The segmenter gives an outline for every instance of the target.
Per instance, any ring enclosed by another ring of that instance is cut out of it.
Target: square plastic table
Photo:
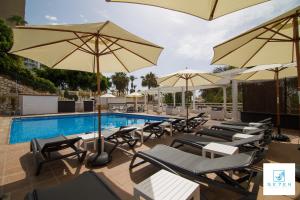
[[[236,147],[228,145],[221,144],[212,142],[208,144],[202,148],[202,155],[206,157],[207,152],[209,152],[211,155],[212,160],[215,156],[215,154],[224,156],[229,155],[237,154],[239,151],[238,147]]]
[[[151,176],[140,183],[134,186],[134,196],[136,200],[141,198],[148,200],[189,200],[191,199],[196,200],[200,200],[200,188],[199,184],[177,175],[169,172],[165,170],[160,170],[160,171]]]

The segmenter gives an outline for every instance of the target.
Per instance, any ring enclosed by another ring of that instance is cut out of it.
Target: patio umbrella
[[[250,69],[246,70],[239,75],[234,78],[234,79],[242,81],[266,80],[275,80],[276,92],[276,125],[278,130],[278,134],[281,134],[280,129],[280,97],[279,99],[280,92],[279,79],[288,78],[297,76],[297,72],[296,63],[292,63],[288,64],[280,64],[262,65],[254,67]],[[282,138],[285,136],[281,136]]]
[[[132,92],[134,93],[131,93],[125,97],[134,98],[135,98],[135,110],[137,110],[137,98],[142,97],[143,97],[143,94],[136,92]]]
[[[149,5],[157,7],[165,8],[171,10],[177,11],[188,14],[207,20],[212,20],[227,14],[249,7],[258,4],[265,2],[270,0],[239,0],[231,1],[221,0],[223,1],[215,0],[164,0],[160,1],[156,0],[105,0],[111,2],[135,3],[136,4]]]
[[[261,25],[246,32],[215,47],[214,48],[214,56],[211,64],[224,64],[239,67],[247,67],[266,64],[272,64],[276,63],[280,64],[285,63],[290,63],[297,62],[299,108],[299,114],[300,112],[300,60],[299,37],[299,20],[300,6],[299,6]]]
[[[109,98],[113,98],[117,97],[112,94],[107,93],[105,94],[100,96],[100,98],[105,98],[106,100],[106,104],[108,104],[108,100]]]
[[[217,84],[217,82],[221,80],[221,77],[218,76],[210,73],[201,72],[201,71],[185,69],[162,77],[158,78],[158,82],[161,86],[180,87],[186,87],[186,93],[188,90],[189,86],[195,87],[198,86],[212,85]],[[189,116],[188,110],[188,106],[186,103],[186,119],[187,131],[189,131],[188,126],[188,114]]]
[[[117,97],[111,94],[107,93],[107,94],[102,95],[99,97],[106,98],[113,98]]]
[[[51,68],[60,69],[84,71],[97,73],[97,82],[98,98],[100,95],[100,72],[131,72],[149,66],[156,65],[159,56],[163,48],[147,41],[131,33],[109,21],[101,23],[67,25],[55,25],[33,26],[21,26],[14,28],[14,44],[10,52],[17,55],[35,60]],[[104,142],[101,136],[101,108],[98,104],[98,129],[99,133],[98,146],[98,152],[89,158],[89,165],[96,166],[102,165],[110,161],[108,154],[104,150]]]

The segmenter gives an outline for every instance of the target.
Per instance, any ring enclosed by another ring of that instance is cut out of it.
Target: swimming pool
[[[23,142],[27,142],[34,138],[49,138],[61,135],[69,135],[90,132],[98,130],[97,125],[97,114],[78,114],[76,115],[65,115],[53,116],[31,117],[13,119],[11,126],[10,137],[10,144],[14,144]],[[145,122],[163,120],[164,117],[149,116],[129,114],[117,113],[103,113],[101,117],[101,121],[102,129],[107,129],[117,127],[130,125],[137,124],[144,124]]]

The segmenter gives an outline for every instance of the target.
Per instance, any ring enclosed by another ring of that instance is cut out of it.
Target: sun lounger
[[[205,113],[199,113],[201,114],[196,115],[198,116],[190,117],[188,120],[184,119],[181,120],[176,123],[174,123],[174,129],[178,131],[179,132],[181,132],[185,130],[186,126],[186,122],[187,120],[189,129],[193,129],[201,125],[202,126],[209,120],[204,119],[204,117],[203,117]]]
[[[95,172],[89,171],[85,172],[72,180],[61,184],[50,187],[51,188],[36,189],[26,195],[25,200],[84,200],[82,199],[90,200],[100,200],[98,199],[107,200],[120,200],[116,193],[108,186],[104,180],[95,174]]]
[[[272,122],[272,118],[268,118],[255,122],[240,122],[230,121],[222,122],[222,124],[232,125],[241,126],[251,126],[251,125],[255,126],[256,123],[267,124],[271,124]]]
[[[36,166],[36,175],[40,175],[39,174],[44,164],[72,156],[76,155],[78,158],[79,162],[83,162],[84,159],[86,155],[86,151],[80,149],[75,146],[75,142],[76,143],[82,138],[78,137],[69,139],[64,136],[58,136],[58,137],[46,139],[35,139],[31,140],[30,149],[31,152],[33,152],[35,162]],[[65,154],[60,154],[59,151],[65,149],[71,149],[74,151],[73,152]]]
[[[229,141],[228,141],[221,139],[210,137],[204,136],[190,135],[192,134],[184,135],[182,136],[173,140],[170,146],[173,147],[179,147],[183,145],[186,145],[202,149],[202,147],[203,147],[212,142],[227,145],[238,147],[239,147],[240,151],[258,150],[261,148],[259,145],[264,138],[264,137],[263,133],[259,135],[253,135],[250,137],[237,140]]]
[[[151,149],[141,152],[137,152],[134,156],[130,164],[130,169],[131,169],[144,163],[148,162],[158,167],[169,171],[178,174],[185,176],[195,181],[202,182],[220,187],[224,189],[229,189],[245,195],[249,195],[248,187],[251,180],[258,173],[249,168],[263,159],[258,151],[243,153],[212,159],[207,158],[189,153],[164,145],[157,145]],[[235,180],[224,172],[232,170],[240,171],[243,176]],[[211,173],[217,175],[221,180],[216,179],[211,179],[205,175],[210,174]],[[245,189],[241,184],[249,180],[247,187]],[[137,158],[143,159],[140,163],[135,163]]]
[[[105,141],[106,141],[115,145],[108,151],[109,156],[118,146],[125,144],[128,144],[129,147],[134,148],[137,142],[138,142],[138,138],[135,137],[131,134],[129,134],[137,128],[133,127],[121,127],[119,128],[115,128],[102,131],[101,132],[101,133],[104,137]]]
[[[262,133],[264,134],[264,139],[262,145],[266,145],[270,143],[272,140],[272,135],[267,130],[263,129],[258,129],[250,130],[246,133],[242,133],[239,131],[228,129],[230,130],[224,129],[226,130],[220,129],[210,129],[204,128],[194,133],[197,135],[203,136],[203,135],[211,137],[218,138],[229,141],[232,141],[235,134],[241,134],[254,135],[258,135]]]
[[[163,136],[164,132],[163,128],[159,126],[159,125],[163,123],[163,121],[159,121],[155,122],[149,122],[145,123],[144,128],[143,126],[143,131],[145,132],[149,132],[150,134],[144,139],[144,143],[145,142],[149,139],[154,135],[157,138],[161,138],[159,137]]]
[[[212,129],[221,130],[225,130],[234,131],[247,133],[248,131],[258,129],[257,127],[253,127],[241,126],[231,125],[222,124],[218,125],[214,125],[210,128]]]
[[[197,135],[203,135],[218,138],[223,139],[229,141],[231,141],[232,140],[234,135],[243,132],[231,130],[213,129],[204,128],[194,133]],[[257,135],[261,133],[263,133],[266,131],[263,129],[253,129],[255,130],[248,131],[247,134],[252,135]]]

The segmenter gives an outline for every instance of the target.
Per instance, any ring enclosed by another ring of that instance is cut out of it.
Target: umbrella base
[[[290,141],[289,137],[285,135],[281,134],[276,134],[278,135],[273,136],[273,140],[277,141],[288,142]]]
[[[98,167],[103,166],[107,164],[111,161],[110,156],[109,157],[108,153],[104,152],[98,152],[88,158],[87,163],[88,166],[93,167]]]

